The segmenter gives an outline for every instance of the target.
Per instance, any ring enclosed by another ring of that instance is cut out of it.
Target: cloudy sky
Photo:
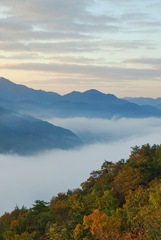
[[[91,88],[95,88],[106,93],[113,93],[120,97],[127,96],[142,96],[161,97],[161,14],[161,0],[85,0],[0,0],[0,75],[17,83],[23,84],[36,89],[41,89],[53,91],[63,94],[74,90],[83,91]]]

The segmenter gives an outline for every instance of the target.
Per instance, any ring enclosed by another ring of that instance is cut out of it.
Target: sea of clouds
[[[43,200],[48,201],[59,192],[65,192],[69,189],[79,188],[82,182],[86,180],[89,176],[90,172],[99,169],[105,160],[116,162],[123,158],[126,159],[130,156],[131,147],[138,146],[148,143],[152,144],[161,144],[161,119],[154,118],[140,119],[115,119],[110,120],[106,119],[94,119],[80,118],[62,119],[55,118],[47,120],[58,126],[67,128],[75,132],[85,143],[81,148],[70,150],[58,150],[48,151],[31,156],[5,155],[0,155],[0,187],[1,191],[0,210],[0,215],[7,211],[12,211],[16,205],[20,207],[24,206],[31,207],[35,200]]]

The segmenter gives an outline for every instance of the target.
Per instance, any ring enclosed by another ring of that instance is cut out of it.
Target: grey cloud
[[[155,1],[151,2],[151,0],[148,6],[150,9],[155,8],[153,9],[158,9],[159,12],[161,7],[161,2],[159,1]]]
[[[66,31],[79,31],[86,32],[90,31],[91,33],[103,31],[118,31],[122,28],[120,22],[121,14],[119,18],[115,13],[115,10],[110,12],[108,10],[108,6],[105,10],[106,14],[102,13],[101,15],[97,15],[93,12],[89,11],[89,7],[96,2],[94,0],[90,1],[84,0],[78,0],[76,1],[72,0],[68,1],[62,0],[46,0],[44,3],[44,0],[24,1],[24,2],[16,0],[8,1],[10,0],[2,0],[1,5],[7,6],[9,10],[6,10],[6,13],[12,15],[11,19],[17,21],[17,20],[25,25],[31,25],[36,27],[45,29],[49,31],[53,30]],[[133,20],[137,15],[141,20],[141,13],[137,12],[127,13],[128,10],[122,5],[123,10],[122,19],[128,20],[132,18]],[[112,1],[112,3],[117,4],[123,2],[117,1]],[[125,1],[127,5],[128,2],[131,6],[131,1]]]
[[[39,63],[27,63],[21,64],[16,63],[18,64],[6,64],[0,65],[1,70],[2,69],[10,69],[14,70],[15,69],[32,71],[30,70],[39,71],[58,73],[61,75],[66,74],[70,74],[74,76],[79,76],[79,79],[84,78],[98,79],[115,80],[138,80],[143,80],[160,79],[161,73],[161,69],[150,69],[130,68],[102,66],[96,65],[64,64],[51,63],[47,64]]]
[[[151,65],[156,68],[158,68],[158,66],[161,66],[161,58],[148,58],[144,57],[146,58],[140,58],[128,59],[125,61],[123,62],[129,63],[133,63],[137,64],[136,63],[138,64]]]
[[[21,1],[7,1],[3,1],[3,5],[4,4],[10,7],[8,12],[13,15],[13,18],[17,18],[26,24],[30,24],[36,26],[41,26],[45,29],[49,29],[62,31],[66,30],[67,31],[77,30],[81,31],[86,31],[95,26],[98,31],[97,25],[103,24],[107,22],[115,22],[117,19],[112,16],[96,16],[92,15],[88,10],[87,12],[87,7],[91,5],[94,1],[77,0],[77,1],[72,0],[68,1],[60,0],[48,0],[44,2],[43,0],[37,0],[33,1],[29,0],[22,3]]]
[[[21,60],[28,59],[26,60],[37,59],[44,59],[44,56],[38,55],[40,54],[26,52],[22,53],[23,52],[15,54],[14,53],[10,53],[10,55],[8,56],[4,55],[0,55],[0,59],[12,59]]]
[[[11,52],[17,52],[22,51],[20,52],[25,51],[29,51],[29,49],[27,45],[21,42],[0,42],[0,47],[1,51],[6,51],[4,52],[8,51],[7,52],[13,51]]]
[[[38,51],[42,52],[44,51],[46,52],[51,51],[49,52],[53,51],[53,53],[57,53],[57,52],[61,53],[70,52],[87,52],[96,51],[100,50],[100,42],[96,41],[85,41],[81,40],[83,41],[67,41],[51,42],[45,43],[35,42],[28,44],[28,47],[33,51]]]
[[[27,43],[22,41],[18,42],[0,42],[0,49],[4,49],[6,51],[11,51],[15,52],[22,51],[20,52],[28,51],[32,52],[46,54],[44,53],[53,54],[55,55],[57,53],[72,53],[79,52],[77,53],[88,52],[93,52],[98,51],[101,49],[100,44],[101,46],[100,42],[94,41],[79,41],[81,40],[75,41],[66,41],[62,40],[64,41],[47,41],[43,42],[39,41],[34,41]]]
[[[1,59],[4,59],[4,64],[1,63],[1,68],[40,71],[44,71],[44,76],[49,70],[49,73],[58,73],[60,79],[68,75],[68,78],[75,78],[80,81],[84,78],[84,82],[86,79],[105,80],[139,80],[150,80],[154,75],[154,79],[160,79],[160,69],[146,69],[122,68],[117,66],[125,66],[122,64],[128,61],[123,61],[127,56],[132,58],[134,53],[137,59],[139,55],[143,55],[149,49],[149,55],[153,54],[151,50],[156,50],[159,46],[159,42],[156,41],[154,37],[160,30],[160,15],[154,16],[156,9],[154,5],[158,3],[151,0],[144,2],[138,1],[138,5],[135,1],[101,0],[45,0],[30,0],[26,1],[18,0],[0,0],[0,6],[6,6],[3,10],[3,16],[0,20],[0,39]],[[65,55],[69,57],[82,56],[87,59],[83,62],[77,58],[76,62],[71,60],[67,63],[78,63],[65,65],[65,58],[61,60],[53,60],[61,55]],[[17,53],[17,62],[22,59],[22,64],[15,63],[10,65]],[[147,10],[149,5],[153,3],[153,12]],[[30,64],[24,64],[29,61],[29,55],[24,56],[27,52],[31,54]],[[105,8],[98,11],[102,1],[105,5]],[[154,34],[154,36],[148,40],[146,33]],[[49,64],[41,64],[42,60],[47,63]],[[6,60],[2,55],[7,56]],[[90,65],[84,66],[87,62]],[[55,64],[59,62],[63,64]],[[112,68],[108,66],[115,66]]]
[[[16,31],[7,31],[5,25],[1,28],[3,28],[2,32],[0,34],[0,40],[4,42],[7,41],[7,42],[12,44],[13,42],[13,41],[21,43],[21,41],[22,41],[26,43],[33,41],[45,41],[47,45],[48,43],[48,41],[63,40],[69,40],[73,39],[77,40],[81,40],[85,39],[86,40],[90,39],[90,36],[87,34],[83,34],[78,32],[74,32],[68,31],[69,32],[53,31],[44,31],[40,30],[20,31],[18,35]]]
[[[155,45],[150,41],[142,40],[118,40],[112,39],[114,40],[107,41],[103,43],[104,49],[106,46],[106,48],[123,49],[129,49],[144,48],[148,49],[150,48],[154,48],[157,46]]]
[[[121,19],[127,21],[127,22],[137,20],[137,21],[140,20],[145,20],[145,18],[148,18],[148,14],[146,13],[140,12],[142,13],[136,12],[126,12],[121,15]]]
[[[10,1],[6,0],[7,1],[2,0],[0,4],[6,6],[6,12],[9,16],[1,20],[0,25],[1,32],[0,39],[4,41],[12,39],[12,41],[18,41],[23,40],[25,42],[39,40],[47,40],[46,45],[48,44],[48,40],[63,39],[91,39],[96,38],[95,34],[98,34],[106,32],[117,32],[120,30],[120,26],[114,23],[118,22],[117,18],[111,15],[105,15],[97,16],[87,11],[87,7],[91,5],[95,1],[80,0],[76,1],[72,0],[68,1],[62,0],[46,0],[45,2],[41,0],[30,1],[32,0],[21,2],[23,1],[14,0]]]
[[[57,63],[61,64],[59,63],[82,64],[92,64],[90,63],[96,64],[100,64],[101,62],[105,62],[107,61],[103,58],[98,58],[100,57],[93,59],[94,58],[78,57],[71,56],[61,55],[63,56],[57,55],[53,56],[53,54],[50,55],[50,53],[46,56],[45,56],[42,54],[31,52],[24,52],[26,51],[19,53],[11,53],[10,51],[10,55],[0,55],[0,59],[7,59],[24,60],[30,60],[30,61],[34,59],[37,60],[41,60],[39,59],[51,61]],[[44,82],[47,82],[47,80],[45,81],[44,79]]]
[[[18,32],[25,31],[29,31],[33,28],[29,25],[25,24],[21,22],[17,19],[12,19],[14,18],[10,17],[6,19],[1,19],[0,24],[0,31],[3,32],[9,32],[11,36],[11,34],[15,31]]]
[[[39,19],[37,20],[45,19],[49,19],[49,17],[56,18],[62,18],[67,15],[71,16],[79,14],[85,11],[86,6],[87,6],[94,1],[82,0],[78,0],[76,1],[72,0],[68,1],[60,0],[46,0],[44,3],[44,0],[33,0],[35,1],[30,0],[26,1],[16,0],[8,1],[10,0],[1,0],[1,5],[3,2],[4,6],[9,6],[7,13],[14,14],[21,16],[25,19],[25,18],[29,20],[34,20]]]
[[[43,0],[39,1],[38,0],[32,1],[30,0],[25,2],[13,0],[14,1],[1,1],[1,3],[8,7],[7,14],[8,12],[11,16],[5,19],[1,23],[1,27],[3,30],[3,34],[2,38],[7,38],[8,34],[10,34],[12,38],[23,39],[26,41],[33,39],[44,39],[51,38],[49,39],[60,38],[85,38],[85,35],[94,34],[113,32],[119,32],[122,28],[119,23],[119,19],[111,13],[108,13],[100,15],[96,15],[88,11],[87,12],[87,7],[93,4],[94,1],[79,1],[81,0],[76,1],[70,0],[71,1],[57,0],[53,0],[55,1],[48,0],[44,2]],[[15,30],[20,33],[18,35],[13,31],[9,32],[9,30]]]
[[[161,25],[160,21],[150,21],[146,20],[148,21],[139,21],[131,22],[131,25],[135,26],[139,29],[141,30],[142,28],[144,31],[151,32],[159,31],[161,27]]]
[[[76,64],[97,64],[104,63],[107,61],[103,58],[100,58],[98,55],[98,58],[94,58],[79,56],[69,56],[61,55],[63,56],[48,57],[48,59],[49,59],[56,62],[61,63]]]
[[[137,2],[124,0],[120,1],[116,0],[112,1],[110,0],[106,2],[110,2],[113,7],[117,9],[118,5],[121,10],[122,11],[117,12],[118,18],[120,22],[121,25],[122,23],[122,31],[125,32],[141,32],[143,29],[145,33],[151,31],[149,32],[154,33],[160,30],[160,17],[159,12],[160,6],[159,6],[157,1],[150,1],[152,0],[146,1],[138,1],[138,5]]]
[[[73,53],[71,54],[78,53],[87,53],[94,52],[92,53],[101,52],[105,52],[115,51],[113,52],[132,49],[155,49],[157,46],[152,43],[153,42],[147,41],[135,40],[127,41],[129,40],[124,41],[116,40],[115,39],[104,41],[106,40],[94,40],[96,39],[91,40],[86,37],[86,39],[76,39],[70,40],[66,39],[65,41],[63,37],[62,37],[61,41],[55,38],[55,40],[35,40],[26,42],[24,41],[15,42],[13,41],[1,41],[0,44],[0,49],[4,49],[4,51],[11,51],[15,52],[22,51],[20,52],[29,51],[35,53],[49,54],[49,53],[54,55],[55,57],[55,54],[63,54],[68,53],[66,54]],[[66,36],[69,37],[69,35]]]
[[[30,42],[30,51],[50,51],[51,49],[61,53],[64,51],[66,52],[104,50],[108,50],[111,44],[111,48],[131,48],[132,44],[135,47],[143,47],[151,45],[138,40],[129,42],[128,41],[122,42],[112,41],[108,41],[107,36],[105,38],[108,44],[97,45],[97,41],[93,45],[90,40],[99,38],[103,38],[102,34],[123,32],[130,31],[120,20],[121,18],[128,21],[130,13],[127,13],[124,8],[124,13],[120,17],[115,14],[115,11],[108,12],[108,7],[106,10],[106,14],[97,15],[87,9],[96,1],[79,0],[77,1],[72,0],[68,1],[62,0],[46,0],[45,2],[42,0],[29,1],[11,0],[13,1],[6,0],[2,0],[1,5],[7,6],[6,14],[10,14],[9,17],[1,20],[0,27],[1,31],[0,38],[3,42],[12,38],[11,46],[15,40],[20,44],[20,49],[15,47],[15,51],[21,51],[22,41],[28,43]],[[61,44],[61,41],[52,44],[48,41],[63,40],[70,40],[68,39],[80,40],[80,44],[76,41],[69,46],[70,43]],[[136,12],[131,14],[131,18],[133,19],[139,16],[141,20],[141,13],[136,13]],[[38,43],[38,41],[45,41],[42,43]],[[159,23],[154,21],[154,25]],[[88,43],[85,45],[84,39]],[[137,31],[137,28],[132,30]],[[8,48],[11,50],[12,47]]]

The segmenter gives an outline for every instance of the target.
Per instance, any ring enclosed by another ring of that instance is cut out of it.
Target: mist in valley
[[[134,118],[115,118],[111,119],[93,118],[75,117],[77,118],[53,118],[47,119],[47,121],[58,126],[70,129],[72,131],[79,136],[84,143],[97,143],[104,142],[109,143],[122,140],[129,138],[129,140],[134,138],[147,136],[152,134],[160,130],[161,128],[161,119],[157,118],[140,118],[142,119]]]
[[[117,119],[115,118],[111,120],[105,119],[93,119],[81,118],[63,119],[53,118],[47,120],[52,123],[59,126],[68,128],[74,132],[82,139],[85,144],[81,148],[70,150],[58,150],[48,151],[31,156],[5,155],[0,155],[0,183],[1,195],[0,214],[2,214],[6,211],[12,211],[16,205],[20,207],[24,206],[31,207],[35,200],[41,200],[48,201],[59,192],[65,192],[69,189],[79,188],[82,182],[86,180],[89,176],[90,172],[99,169],[105,160],[112,161],[118,161],[123,158],[127,159],[131,151],[131,147],[138,146],[148,143],[152,144],[161,144],[161,119],[154,118],[140,119]]]

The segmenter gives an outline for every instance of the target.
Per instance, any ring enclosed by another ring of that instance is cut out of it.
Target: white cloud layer
[[[107,119],[87,118],[82,117],[82,118],[78,117],[74,118],[57,118],[47,119],[47,122],[48,121],[55,125],[69,129],[75,133],[79,136],[86,142],[98,142],[103,141],[111,142],[123,139],[123,140],[130,139],[135,137],[138,138],[144,136],[149,136],[147,135],[152,134],[155,132],[159,132],[161,128],[161,119],[157,118],[134,119],[120,118],[118,119],[114,117],[112,120]]]
[[[161,144],[161,119],[149,118],[151,119],[122,119],[118,120],[86,119],[59,119],[59,125],[67,126],[79,133],[89,133],[95,135],[110,134],[112,140],[114,136],[115,140],[87,145],[80,149],[68,151],[52,151],[28,157],[23,157],[15,155],[0,155],[0,182],[1,196],[0,213],[2,214],[6,211],[12,211],[17,204],[20,207],[24,205],[30,208],[36,199],[48,201],[59,192],[62,192],[79,187],[81,182],[85,181],[88,177],[89,173],[100,168],[104,160],[113,161],[117,161],[123,158],[127,159],[130,153],[130,148],[136,145],[140,145],[148,143],[153,144]],[[54,121],[56,124],[56,119]]]

